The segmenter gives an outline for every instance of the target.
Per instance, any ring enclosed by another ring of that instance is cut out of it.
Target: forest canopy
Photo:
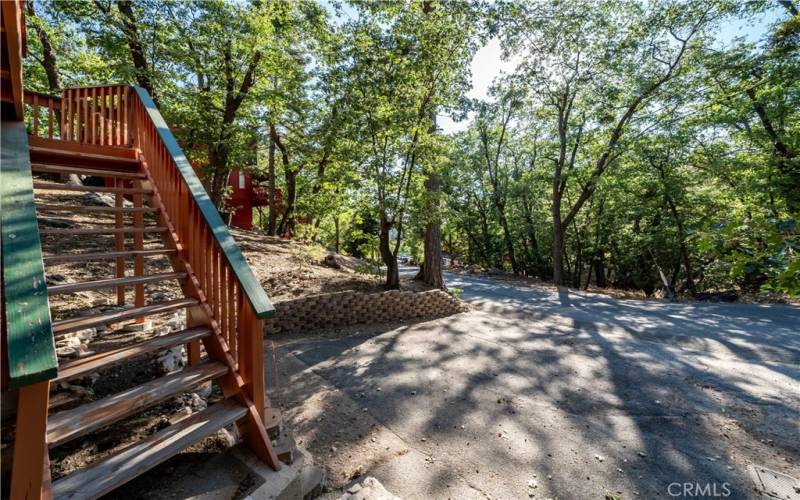
[[[26,0],[28,55],[25,64],[27,89],[54,94],[70,86],[115,83],[137,84],[150,92],[220,209],[226,212],[226,180],[231,169],[248,171],[283,194],[283,204],[255,217],[266,233],[307,239],[384,265],[387,286],[399,287],[398,258],[405,254],[422,263],[421,277],[434,286],[443,286],[439,262],[442,252],[456,263],[499,269],[575,287],[614,287],[652,292],[662,286],[685,296],[726,291],[800,295],[800,17],[796,0],[457,1],[325,2],[304,1]],[[514,68],[496,77],[485,99],[470,98],[474,53],[491,41],[497,41]],[[753,23],[768,13],[774,17],[758,40],[740,37],[720,42],[721,29],[732,22]],[[463,130],[449,133],[441,128],[442,115],[463,121]]]

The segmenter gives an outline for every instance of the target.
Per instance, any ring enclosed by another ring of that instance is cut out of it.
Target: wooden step
[[[33,181],[33,189],[48,190],[73,191],[110,193],[135,194],[149,194],[153,192],[153,190],[148,188],[136,188],[114,187],[99,186],[77,185],[48,182],[38,181]]]
[[[126,227],[119,228],[109,227],[76,228],[62,229],[43,228],[38,231],[42,235],[104,235],[108,235],[130,233],[158,233],[167,231],[167,227],[148,227],[144,228]]]
[[[53,497],[60,499],[94,499],[131,480],[207,436],[245,416],[248,410],[231,399],[213,405],[178,422],[104,460],[56,481],[53,485]]]
[[[122,213],[136,213],[140,212],[147,213],[159,212],[157,208],[145,207],[117,207],[95,206],[73,205],[64,205],[38,204],[36,206],[37,211],[57,211],[80,212],[99,212]]]
[[[68,361],[59,366],[57,378],[51,380],[51,384],[56,384],[65,381],[84,376],[119,363],[142,355],[167,349],[209,336],[211,332],[210,328],[198,327],[175,332],[165,335],[153,337],[145,341],[99,353],[86,357]],[[268,415],[280,422],[280,413],[276,416]]]
[[[71,174],[127,179],[146,179],[146,174],[138,172],[120,171],[101,169],[97,169],[89,167],[79,167],[73,166],[38,163],[32,163],[31,168],[33,172],[51,173],[68,175]]]
[[[168,399],[173,396],[190,390],[198,385],[224,375],[229,370],[225,364],[212,361],[207,361],[166,376],[155,379],[143,384],[102,399],[85,404],[73,409],[60,412],[53,415],[48,419],[47,432],[47,443],[52,448],[115,422]]]
[[[117,278],[109,278],[97,280],[63,284],[59,285],[48,286],[48,295],[55,295],[71,293],[82,291],[96,290],[114,288],[121,286],[126,286],[153,283],[169,280],[178,279],[184,279],[187,273],[179,272],[172,273],[162,273],[144,276],[129,276]]]
[[[68,262],[77,262],[103,260],[114,259],[120,257],[126,258],[140,256],[144,257],[176,253],[176,249],[161,248],[163,249],[134,250],[126,251],[102,252],[98,252],[74,254],[52,255],[43,257],[44,264],[50,264]]]
[[[56,321],[52,323],[53,331],[55,338],[59,339],[66,333],[92,327],[120,322],[139,317],[164,313],[192,306],[198,304],[197,299],[187,298],[156,303],[136,308],[129,308],[119,311],[109,312],[88,316],[82,316]]]

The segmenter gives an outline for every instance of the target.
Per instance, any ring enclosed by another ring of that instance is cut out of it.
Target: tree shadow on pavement
[[[797,425],[800,398],[785,388],[800,385],[800,342],[793,326],[800,323],[797,310],[788,309],[788,319],[769,318],[758,308],[621,301],[597,296],[528,292],[494,284],[509,297],[501,303],[483,304],[480,310],[400,328],[395,326],[339,339],[312,340],[287,347],[283,356],[295,356],[316,374],[344,392],[326,403],[337,406],[336,397],[357,399],[377,421],[402,438],[412,448],[432,458],[427,475],[395,481],[396,494],[409,498],[448,498],[448,486],[456,479],[468,484],[478,497],[519,498],[531,494],[564,498],[592,498],[620,491],[623,497],[670,497],[669,484],[686,482],[721,487],[727,482],[734,498],[752,497],[752,486],[744,469],[753,461],[797,477],[800,436]],[[314,395],[313,383],[292,396],[299,402]]]

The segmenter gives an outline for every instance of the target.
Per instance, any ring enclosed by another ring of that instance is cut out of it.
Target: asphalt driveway
[[[299,359],[309,374],[319,377],[353,401],[411,451],[375,463],[365,472],[380,479],[391,492],[405,498],[605,498],[756,498],[748,467],[757,466],[800,478],[800,309],[791,307],[726,304],[670,304],[661,302],[620,300],[598,295],[525,287],[472,276],[446,275],[448,286],[463,289],[462,298],[473,305],[472,311],[439,320],[333,338],[304,340],[286,347],[285,354]]]

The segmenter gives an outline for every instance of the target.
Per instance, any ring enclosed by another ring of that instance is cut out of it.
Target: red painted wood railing
[[[192,277],[184,288],[186,295],[196,297],[222,342],[219,348],[209,354],[221,361],[226,361],[236,372],[226,392],[231,394],[242,388],[248,397],[245,403],[254,407],[263,422],[265,403],[263,344],[263,320],[274,315],[274,309],[262,287],[252,272],[198,178],[148,93],[143,88],[121,85],[65,89],[60,99],[42,94],[28,93],[24,101],[29,105],[28,130],[31,135],[91,145],[133,147],[137,153],[155,193],[151,203],[163,213],[161,225],[166,227],[181,257],[173,263]],[[190,363],[199,359],[199,348],[190,346]],[[189,310],[186,323],[203,321]]]
[[[31,107],[28,121],[31,134],[38,137],[54,138],[62,140],[102,146],[130,146],[129,100],[131,95],[131,88],[126,85],[105,85],[107,86],[70,88],[65,90],[60,98],[33,92],[26,92],[25,103]]]
[[[61,139],[61,97],[26,90],[24,94],[24,102],[26,106],[25,119],[29,134],[36,137],[40,137],[52,139]]]
[[[200,299],[207,308],[238,367],[239,372],[247,385],[254,404],[262,412],[264,407],[263,348],[263,319],[274,315],[274,310],[262,287],[251,271],[202,185],[146,91],[134,86],[129,97],[132,145],[138,150],[151,182],[157,187],[162,210],[168,215],[171,225],[170,229],[182,246],[184,260],[197,280],[197,288],[201,294]]]

